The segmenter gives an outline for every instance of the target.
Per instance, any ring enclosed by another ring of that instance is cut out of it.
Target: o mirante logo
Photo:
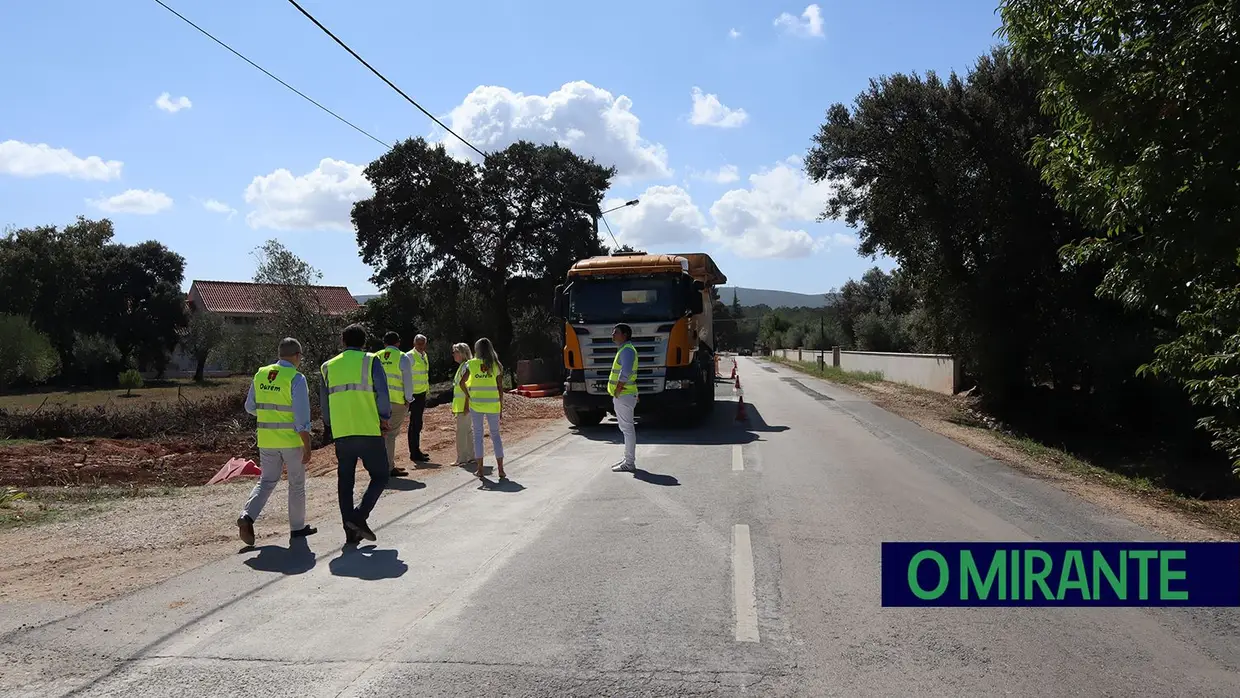
[[[1030,542],[995,543],[929,542],[923,543],[883,542],[882,547],[882,605],[886,607],[937,606],[1240,606],[1240,543],[1128,543],[1106,542],[1052,543]]]

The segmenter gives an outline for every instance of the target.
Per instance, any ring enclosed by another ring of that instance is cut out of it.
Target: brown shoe
[[[253,546],[256,540],[253,522],[248,515],[244,515],[237,520],[240,538],[248,546]]]

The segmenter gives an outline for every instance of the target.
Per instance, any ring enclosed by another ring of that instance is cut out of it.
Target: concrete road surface
[[[686,431],[639,427],[638,474],[618,474],[608,468],[622,454],[614,422],[580,433],[558,426],[509,449],[510,487],[485,492],[463,472],[430,477],[426,489],[386,492],[373,520],[379,541],[346,554],[331,512],[311,512],[320,531],[302,550],[269,547],[213,562],[148,589],[79,613],[0,636],[0,696],[177,696],[739,696],[1240,696],[1240,614],[1235,610],[1106,609],[882,609],[878,593],[881,540],[1158,540],[1158,536],[891,415],[837,387],[744,357],[739,362],[750,422],[737,426],[731,384],[720,384],[718,409],[710,425]]]

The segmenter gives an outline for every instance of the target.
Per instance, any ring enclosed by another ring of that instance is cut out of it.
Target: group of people
[[[410,352],[401,352],[399,334],[390,331],[383,337],[384,349],[374,353],[366,352],[367,332],[361,325],[351,325],[341,332],[342,352],[321,365],[320,401],[323,423],[334,444],[337,459],[338,499],[347,546],[376,538],[367,521],[389,479],[408,474],[396,464],[395,441],[405,417],[409,416],[408,441],[410,458],[414,463],[429,462],[430,456],[420,449],[423,419],[430,388],[426,336],[416,335]],[[306,467],[311,459],[311,421],[308,382],[299,370],[303,351],[298,339],[286,338],[279,343],[277,362],[259,369],[251,382],[245,409],[256,417],[261,474],[237,521],[240,538],[247,546],[255,543],[254,523],[286,470],[288,477],[290,535],[298,539],[318,532],[306,523],[305,502]],[[456,466],[474,466],[476,476],[484,479],[484,423],[490,432],[499,480],[506,479],[500,423],[503,405],[503,370],[490,339],[480,338],[472,349],[465,343],[454,344],[451,352],[458,364],[453,383],[452,411],[456,418]],[[358,461],[369,474],[369,483],[359,503],[355,503],[354,488]]]
[[[390,478],[408,474],[396,465],[395,440],[405,416],[409,416],[408,440],[410,459],[416,463],[431,460],[421,449],[421,430],[430,387],[426,336],[416,335],[410,352],[402,352],[398,333],[385,333],[383,349],[373,354],[364,350],[368,338],[364,327],[354,324],[342,330],[343,351],[320,366],[320,398],[322,419],[336,450],[339,505],[347,546],[377,539],[367,521]],[[284,472],[288,472],[288,508],[291,536],[301,539],[318,531],[306,523],[305,500],[306,467],[311,459],[311,416],[307,378],[299,372],[303,349],[297,338],[284,338],[279,344],[277,362],[259,369],[251,382],[245,409],[256,417],[261,473],[237,521],[240,538],[249,547],[256,541],[254,524]],[[477,477],[484,480],[484,426],[491,436],[498,480],[506,480],[500,424],[503,408],[503,370],[490,339],[480,338],[472,348],[463,342],[452,346],[452,355],[458,366],[454,376],[451,408],[456,421],[456,466],[473,466]],[[634,411],[637,403],[637,352],[631,341],[632,329],[622,323],[613,329],[613,340],[618,348],[607,384],[625,444],[624,458],[613,466],[614,471],[635,471]],[[360,502],[355,504],[354,488],[358,461],[369,474],[369,482]]]

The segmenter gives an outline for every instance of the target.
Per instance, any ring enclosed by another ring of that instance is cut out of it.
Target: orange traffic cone
[[[737,378],[737,367],[735,362],[734,360],[733,364],[730,378],[735,379]]]
[[[735,383],[734,388],[738,390],[741,388],[741,384],[738,375],[734,375]]]
[[[747,414],[742,393],[738,398],[738,405],[736,417],[736,421],[747,421]]]

